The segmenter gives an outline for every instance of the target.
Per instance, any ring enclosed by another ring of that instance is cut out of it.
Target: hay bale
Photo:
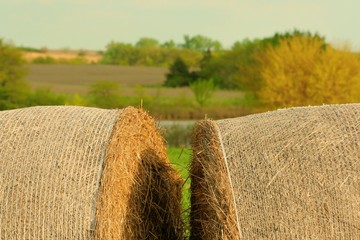
[[[360,104],[315,106],[285,109],[237,118],[214,121],[207,120],[199,123],[194,133],[193,147],[194,153],[191,169],[192,183],[191,239],[358,239],[360,234]]]
[[[180,181],[178,176],[171,168],[167,159],[163,140],[157,131],[153,120],[143,111],[131,107],[120,110],[108,110],[80,107],[33,107],[0,112],[0,239],[182,239],[182,223],[180,219]]]

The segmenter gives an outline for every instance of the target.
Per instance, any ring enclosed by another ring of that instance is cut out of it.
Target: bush
[[[51,64],[56,63],[56,60],[53,58],[49,56],[45,56],[47,57],[37,57],[32,60],[33,63],[40,64]]]
[[[39,88],[29,94],[28,101],[28,106],[53,105],[64,105],[65,103],[65,96],[57,94],[53,92],[52,92],[50,88]]]
[[[109,81],[100,81],[91,85],[90,88],[89,93],[91,97],[90,104],[97,107],[104,108],[116,108],[120,106],[120,86],[117,82]]]
[[[86,99],[84,98],[80,95],[76,93],[76,94],[69,96],[66,102],[65,103],[66,105],[79,106],[86,106],[88,105]]]
[[[210,99],[214,93],[216,89],[216,87],[213,80],[206,80],[200,79],[191,84],[190,87],[195,96],[196,100],[200,105],[201,106],[205,106],[205,105]]]

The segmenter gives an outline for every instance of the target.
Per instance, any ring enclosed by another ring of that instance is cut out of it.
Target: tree
[[[196,35],[192,37],[188,36],[190,35],[185,35],[184,38],[184,43],[181,45],[180,45],[182,48],[189,49],[202,52],[209,50],[218,51],[222,49],[222,46],[220,42],[215,40],[213,40],[205,36],[201,35]]]
[[[199,79],[191,84],[190,87],[195,96],[196,100],[202,107],[206,105],[206,104],[210,99],[214,93],[216,89],[216,87],[213,80],[212,79],[208,80],[203,79]]]
[[[111,42],[106,46],[106,50],[101,61],[101,63],[107,64],[122,65],[136,65],[138,58],[138,49],[134,47],[130,44],[115,42]]]
[[[360,101],[360,60],[356,55],[345,48],[337,49],[325,44],[321,38],[305,36],[297,36],[292,38],[282,39],[279,45],[274,47],[269,48],[262,54],[258,58],[262,65],[261,73],[263,81],[263,85],[259,93],[260,98],[266,103],[274,107],[283,107],[309,105],[356,102]]]
[[[26,70],[24,64],[25,63],[22,58],[21,51],[14,46],[10,43],[6,43],[4,40],[0,39],[0,110],[10,109],[25,106],[28,92],[29,92],[29,88],[25,81],[21,78],[26,74]]]
[[[192,81],[192,77],[187,65],[186,64],[181,58],[177,58],[174,62],[170,67],[169,72],[166,76],[166,80],[164,84],[165,86],[170,87],[176,87],[189,86],[189,85]]]
[[[119,107],[120,103],[120,86],[117,82],[109,81],[100,81],[95,83],[90,86],[90,88],[89,93],[91,97],[91,104],[98,107],[105,108],[115,108]]]
[[[176,43],[172,40],[170,40],[165,42],[160,46],[167,49],[172,49],[176,48]]]
[[[153,38],[143,37],[142,39],[141,37],[135,45],[136,47],[149,48],[154,48],[159,47],[159,43],[158,40],[157,40]]]
[[[277,33],[270,37],[262,39],[256,39],[252,40],[246,39],[240,42],[235,42],[231,50],[229,51],[223,51],[219,53],[217,57],[212,57],[201,69],[201,77],[206,78],[213,78],[219,88],[232,89],[239,89],[248,92],[256,92],[261,88],[262,80],[260,72],[260,63],[257,56],[263,52],[269,47],[278,46],[282,39],[290,39],[299,36],[304,36],[317,38],[323,41],[325,40],[318,35],[307,32],[302,32],[295,29],[293,32]]]

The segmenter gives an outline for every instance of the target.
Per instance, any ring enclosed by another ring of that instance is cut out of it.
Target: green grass
[[[183,211],[182,215],[185,225],[185,236],[189,236],[190,226],[189,222],[190,206],[190,184],[189,171],[189,167],[192,151],[188,148],[184,148],[168,147],[167,152],[170,162],[175,170],[178,172],[184,181],[182,187],[182,207]]]

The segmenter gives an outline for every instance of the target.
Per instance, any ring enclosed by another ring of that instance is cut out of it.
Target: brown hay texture
[[[359,239],[360,229],[360,104],[345,104],[343,105],[328,105],[313,107],[302,107],[285,109],[237,118],[214,121],[206,120],[198,123],[194,133],[193,144],[193,157],[191,169],[192,192],[191,201],[191,239]]]
[[[155,126],[154,120],[141,110],[131,107],[120,110],[107,110],[83,107],[58,106],[54,107],[34,107],[0,112],[0,239],[182,239],[182,224],[180,216],[181,180],[171,168],[167,158],[163,140]]]

